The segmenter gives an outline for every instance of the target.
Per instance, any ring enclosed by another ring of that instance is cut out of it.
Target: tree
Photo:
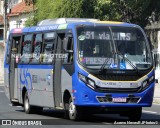
[[[113,0],[111,1],[115,3],[116,12],[118,12],[120,16],[120,20],[127,22],[130,22],[138,24],[144,27],[148,23],[148,19],[154,11],[156,15],[156,19],[160,18],[159,17],[160,11],[160,1],[158,0]]]
[[[78,18],[95,18],[103,20],[110,20],[119,21],[130,22],[138,24],[142,26],[144,26],[148,23],[148,19],[151,14],[155,13],[155,19],[158,19],[160,14],[160,1],[158,0],[108,0],[25,0],[28,1],[34,1],[36,10],[33,15],[34,15],[34,19],[32,15],[27,22],[32,25],[42,20],[50,18],[58,18],[62,17],[73,18],[73,17]]]
[[[52,0],[54,1],[48,0],[37,0],[35,6],[36,4],[36,12],[34,14],[34,22],[32,16],[28,18],[27,23],[26,21],[26,26],[29,26],[29,24],[34,25],[38,22],[42,20],[52,18],[50,19],[63,17],[72,18],[90,18],[94,18],[95,16],[94,8],[97,2],[97,0],[63,0]]]

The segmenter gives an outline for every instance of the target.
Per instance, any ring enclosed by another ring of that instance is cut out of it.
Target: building
[[[4,35],[4,17],[3,19],[4,10],[3,6],[4,4],[4,0],[0,0],[0,84],[2,80],[3,82],[4,78],[3,75],[4,77],[3,73],[4,74],[3,62],[4,52],[4,37],[3,39]]]
[[[4,26],[3,13],[3,2],[5,1],[1,0],[0,3],[0,44],[3,45],[4,41],[3,40]]]
[[[151,41],[154,46],[154,50],[155,49],[160,52],[160,21],[156,21],[158,22],[151,23],[151,24],[146,26],[145,29],[146,31],[148,36],[149,36]]]
[[[33,7],[32,0],[6,0],[7,3],[7,10],[8,26],[8,31],[7,29],[8,33],[11,29],[15,28],[24,27],[25,25],[25,21],[26,21],[29,14],[29,13],[33,11]],[[3,63],[4,53],[4,48],[5,50],[4,45],[5,44],[4,37],[4,2],[5,0],[0,0],[0,84],[2,80],[3,83],[4,77],[3,78],[4,70]],[[24,2],[28,2],[30,3],[29,5]]]
[[[28,5],[28,4],[25,3],[25,0],[15,0],[14,2],[12,1],[13,2],[9,4],[9,13],[7,14],[8,18],[9,27],[9,31],[14,28],[21,28],[25,27],[25,22],[30,15],[32,11],[33,13],[33,4]],[[17,4],[14,3],[18,2],[17,3]]]
[[[150,24],[145,27],[145,30],[150,39],[151,42],[154,48],[153,51],[153,55],[155,63],[155,70],[156,68],[155,73],[155,77],[158,83],[160,83],[160,74],[159,76],[160,72],[160,21],[158,21],[152,22],[154,21],[150,22]]]

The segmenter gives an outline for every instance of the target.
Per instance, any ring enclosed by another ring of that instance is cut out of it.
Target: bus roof
[[[69,28],[73,28],[74,26],[81,25],[86,25],[103,26],[126,26],[130,27],[139,26],[135,24],[125,23],[125,22],[109,21],[101,21],[97,19],[93,19],[77,18],[59,18],[57,19],[50,19],[44,20],[38,23],[37,26],[28,27],[22,28],[16,28],[11,30],[10,33],[20,33],[37,32],[43,31],[56,30],[65,29]]]

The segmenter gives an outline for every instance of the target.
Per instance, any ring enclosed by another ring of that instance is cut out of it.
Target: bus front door
[[[61,76],[62,64],[62,60],[59,58],[55,58],[54,73],[54,85],[53,83],[54,88],[53,92],[54,98],[55,107],[59,107],[61,106],[60,104],[62,103],[61,99],[62,101],[61,94]],[[57,46],[56,54],[60,54],[62,50],[62,44],[64,37],[65,34],[63,33],[58,33]]]
[[[10,59],[11,57],[10,61],[9,72],[9,84],[10,96],[10,100],[13,101],[13,102],[18,100],[18,78],[17,80],[18,76],[17,63],[19,62],[16,62],[16,57],[18,53],[20,45],[19,45],[21,40],[21,36],[13,36],[12,39],[11,52]]]

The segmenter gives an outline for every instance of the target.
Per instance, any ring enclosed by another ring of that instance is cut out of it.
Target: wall
[[[4,48],[1,44],[0,46],[0,83],[4,81],[4,68],[3,64],[4,56]]]
[[[157,34],[158,47],[158,51],[160,52],[160,29]]]
[[[0,36],[1,34],[0,39],[0,83],[3,83],[4,77],[4,72],[3,59],[4,61],[3,57],[4,59],[4,46],[3,45],[4,41],[1,39],[3,39],[2,35],[3,37],[3,26],[0,26]],[[4,16],[3,15],[3,11],[4,13],[3,6],[4,4],[3,3],[5,2],[0,0],[0,15]]]
[[[0,15],[3,15],[4,9],[3,11],[4,7],[3,9],[4,3],[4,1],[0,1]]]
[[[13,16],[9,18],[9,31],[14,28],[21,28],[25,27],[25,21],[27,20],[27,16],[30,14],[22,14],[24,15],[17,16]],[[19,25],[17,25],[17,20],[22,20],[22,23]]]

